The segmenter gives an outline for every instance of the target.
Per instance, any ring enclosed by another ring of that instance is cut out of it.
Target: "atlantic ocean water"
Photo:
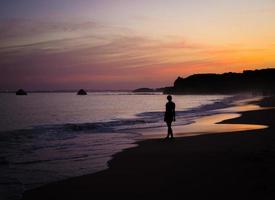
[[[140,94],[128,92],[92,92],[85,96],[79,96],[74,93],[30,93],[26,96],[16,96],[15,94],[5,93],[0,94],[0,199],[9,199],[13,200],[20,199],[25,190],[37,187],[51,182],[104,170],[108,167],[108,162],[115,153],[134,146],[134,143],[142,138],[139,130],[166,126],[162,119],[167,96],[160,93]],[[196,118],[207,115],[215,114],[219,108],[224,108],[234,101],[235,96],[215,95],[174,95],[173,100],[176,104],[176,112],[177,120],[174,126],[192,123]]]

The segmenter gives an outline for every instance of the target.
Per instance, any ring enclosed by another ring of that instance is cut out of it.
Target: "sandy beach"
[[[161,139],[147,139],[138,143],[138,146],[125,150],[115,155],[109,163],[109,169],[97,173],[69,179],[49,184],[39,188],[24,192],[23,200],[36,199],[77,199],[92,198],[98,195],[102,197],[131,197],[130,199],[145,197],[149,197],[146,195],[156,195],[171,196],[180,194],[183,197],[190,197],[187,199],[209,199],[213,198],[226,199],[230,198],[239,199],[247,199],[257,197],[261,199],[275,199],[275,148],[274,123],[275,110],[271,108],[242,112],[240,117],[227,120],[221,122],[218,124],[254,124],[268,126],[267,128],[262,128],[255,130],[234,132],[218,133],[212,133],[187,137],[180,137],[180,135],[174,140],[169,141]],[[275,104],[275,98],[269,97],[256,103],[262,107],[273,107]]]

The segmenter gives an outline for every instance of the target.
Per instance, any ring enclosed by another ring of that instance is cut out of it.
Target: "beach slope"
[[[188,137],[177,138],[171,141],[167,141],[162,139],[152,139],[139,142],[137,147],[127,149],[120,153],[116,154],[109,163],[109,169],[93,174],[74,178],[49,184],[39,188],[24,192],[23,200],[38,199],[69,199],[73,198],[77,199],[92,198],[99,195],[102,197],[131,197],[130,199],[139,198],[149,194],[167,196],[179,194],[182,196],[204,199],[216,198],[223,199],[231,198],[238,199],[242,197],[245,199],[258,197],[262,199],[275,199],[275,140],[274,123],[275,109],[265,109],[263,110],[243,112],[241,117],[221,122],[224,123],[234,123],[257,124],[268,125],[268,128],[259,130],[228,133],[211,134]],[[262,106],[275,106],[274,98],[266,98],[258,104]]]

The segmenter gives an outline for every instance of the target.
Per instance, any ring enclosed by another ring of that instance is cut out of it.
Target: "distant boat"
[[[84,89],[80,89],[77,93],[77,95],[87,95],[87,93]]]
[[[20,89],[16,91],[16,95],[27,95],[27,92],[22,89]]]

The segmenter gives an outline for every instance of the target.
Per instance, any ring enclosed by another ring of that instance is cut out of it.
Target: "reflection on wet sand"
[[[190,136],[217,133],[235,132],[242,131],[254,130],[267,128],[268,126],[263,125],[249,124],[217,124],[220,122],[225,120],[230,119],[236,118],[241,116],[240,114],[232,113],[225,113],[223,114],[218,114],[210,116],[203,117],[195,121],[195,123],[183,126],[174,126],[174,135],[177,137]],[[159,138],[164,137],[166,133],[166,129],[164,128],[155,128],[157,129],[152,129],[147,131],[143,131],[143,136],[146,138]]]
[[[249,104],[247,105],[242,105],[230,107],[222,109],[219,109],[219,112],[236,112],[234,113],[238,112],[253,111],[260,110],[264,109],[264,108],[257,105]]]
[[[227,113],[223,114],[218,114],[210,116],[200,118],[194,123],[186,126],[182,126],[180,132],[174,134],[178,136],[193,135],[201,134],[214,133],[235,132],[239,131],[243,131],[261,129],[267,128],[268,127],[264,125],[244,124],[218,124],[218,122],[224,121],[224,120],[236,118],[241,116],[240,114],[230,113]]]
[[[252,104],[246,104],[248,100],[244,101],[235,102],[234,106],[227,108],[223,109],[219,109],[220,114],[210,115],[212,116],[206,116],[198,119],[193,123],[188,125],[180,126],[174,126],[173,128],[175,137],[178,137],[198,135],[214,133],[220,133],[233,132],[253,130],[262,129],[269,127],[264,125],[250,124],[220,124],[219,122],[230,119],[237,118],[241,116],[241,114],[237,114],[240,112],[256,110],[271,109],[262,107]],[[143,136],[146,138],[157,138],[164,137],[165,133],[166,133],[164,128],[157,128],[149,130],[143,132]]]

